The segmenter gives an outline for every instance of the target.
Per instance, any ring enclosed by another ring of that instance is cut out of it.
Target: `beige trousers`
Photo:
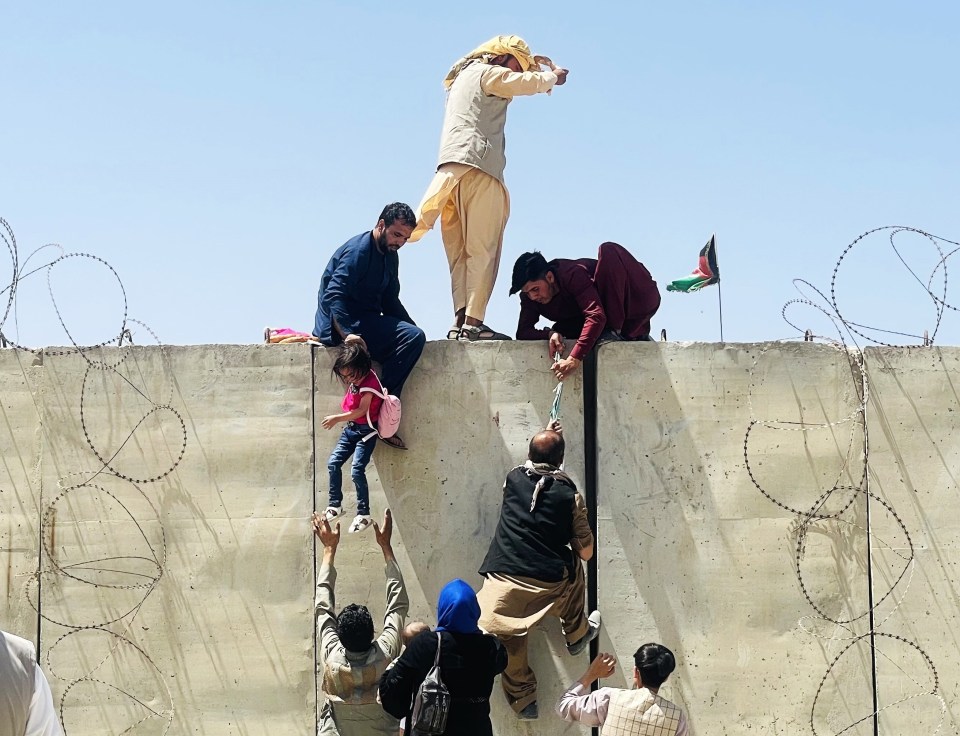
[[[442,237],[449,265],[454,312],[464,309],[467,316],[483,321],[486,309],[496,281],[502,249],[503,235],[509,215],[509,194],[501,181],[477,169],[459,164],[447,164],[441,166],[427,190],[418,212],[418,224],[410,240],[416,241],[440,219]]]
[[[547,583],[529,578],[489,573],[477,597],[482,611],[479,624],[483,630],[498,637],[506,649],[508,656],[507,666],[501,677],[501,684],[507,699],[514,711],[518,713],[537,698],[537,679],[528,662],[528,633],[540,620],[549,615],[559,618],[566,642],[571,645],[588,633],[589,626],[585,613],[585,577],[582,564],[577,560],[574,578],[556,583]]]

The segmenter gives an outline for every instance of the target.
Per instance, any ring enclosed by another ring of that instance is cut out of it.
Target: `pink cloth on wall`
[[[290,343],[313,342],[320,342],[317,338],[311,334],[294,330],[290,328],[271,328],[267,327],[264,333],[265,339],[265,343],[270,344]]]

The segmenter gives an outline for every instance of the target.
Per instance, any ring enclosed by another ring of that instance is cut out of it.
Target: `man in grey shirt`
[[[318,731],[323,736],[368,736],[397,735],[398,720],[385,712],[377,701],[379,681],[387,667],[399,654],[401,647],[401,634],[409,604],[401,573],[391,546],[392,516],[387,509],[382,528],[374,523],[375,538],[384,555],[386,583],[386,609],[382,634],[374,640],[373,622],[367,607],[351,603],[335,615],[335,593],[336,572],[334,561],[340,537],[339,524],[334,528],[317,513],[313,518],[313,528],[323,547],[323,555],[317,579],[315,612],[323,662],[321,687],[327,701],[321,706]]]

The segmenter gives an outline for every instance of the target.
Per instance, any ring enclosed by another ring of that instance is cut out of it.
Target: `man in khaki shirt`
[[[333,529],[318,513],[313,516],[313,530],[323,546],[323,556],[317,579],[315,612],[323,663],[321,688],[327,699],[320,709],[318,732],[321,736],[397,736],[398,720],[385,712],[377,701],[378,683],[386,668],[400,654],[401,634],[409,603],[402,576],[391,545],[392,529],[392,515],[387,509],[382,528],[374,523],[375,538],[383,553],[385,565],[387,603],[382,634],[374,641],[373,621],[365,605],[350,604],[334,615],[336,571],[334,561],[340,537],[339,523]]]
[[[569,70],[555,66],[547,57],[534,56],[522,38],[511,35],[495,37],[455,63],[443,81],[448,92],[436,174],[426,192],[417,213],[418,222],[408,242],[418,241],[440,218],[442,236],[450,270],[455,319],[446,337],[452,339],[475,340],[510,339],[486,326],[483,321],[497,275],[505,226],[509,215],[509,196],[502,178],[506,163],[504,131],[507,105],[514,97],[549,92],[554,86],[564,84]],[[540,71],[541,64],[551,67],[550,71]]]

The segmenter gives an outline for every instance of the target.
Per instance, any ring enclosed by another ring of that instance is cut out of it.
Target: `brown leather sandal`
[[[497,332],[484,324],[474,326],[470,325],[465,325],[461,328],[459,339],[462,341],[478,341],[511,340],[510,336]]]
[[[395,434],[386,438],[380,438],[379,441],[395,449],[402,450],[407,450],[408,448],[401,438]]]

